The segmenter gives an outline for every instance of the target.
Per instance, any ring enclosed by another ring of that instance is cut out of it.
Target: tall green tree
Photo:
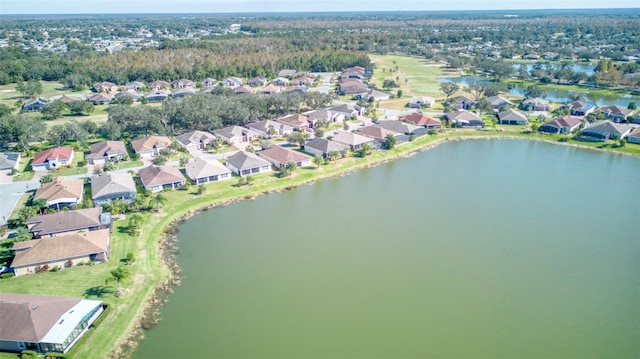
[[[122,284],[131,280],[132,274],[125,266],[120,266],[110,272],[111,275],[112,276],[105,281],[105,285],[115,281],[118,289],[116,294],[119,295],[122,290]]]
[[[459,91],[460,87],[457,83],[451,82],[441,82],[439,86],[441,91],[446,95],[446,100],[448,100],[450,96],[454,94],[458,91]]]

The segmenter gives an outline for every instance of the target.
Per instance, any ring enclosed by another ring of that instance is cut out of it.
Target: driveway
[[[334,93],[333,92],[331,84],[331,78],[333,77],[333,73],[321,72],[323,73],[311,73],[310,75],[314,77],[321,76],[322,78],[322,83],[320,84],[316,87],[312,89],[316,91],[317,92],[326,94],[330,93]]]
[[[14,182],[0,184],[0,222],[4,226],[16,206],[22,195],[28,191],[36,189],[40,187],[39,181],[30,180],[32,181]]]

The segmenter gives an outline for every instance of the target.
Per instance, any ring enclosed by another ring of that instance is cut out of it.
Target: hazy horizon
[[[612,0],[606,3],[594,0],[569,1],[545,0],[523,0],[516,3],[508,0],[495,0],[490,4],[469,0],[460,0],[437,4],[426,4],[422,1],[400,0],[393,2],[378,0],[345,2],[336,0],[321,0],[309,3],[292,0],[272,0],[267,2],[252,0],[236,0],[232,2],[220,0],[185,0],[180,3],[168,0],[142,1],[134,2],[123,0],[114,0],[107,2],[99,2],[80,0],[67,0],[54,2],[47,0],[0,0],[0,15],[50,15],[97,14],[182,14],[205,13],[246,13],[347,12],[362,11],[366,12],[389,11],[450,11],[545,10],[580,9],[611,9],[640,8],[640,2],[636,0]]]

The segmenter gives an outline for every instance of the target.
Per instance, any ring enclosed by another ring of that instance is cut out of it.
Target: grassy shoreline
[[[197,195],[195,185],[186,191],[174,191],[165,193],[169,200],[166,206],[156,213],[146,213],[139,237],[131,237],[127,232],[127,221],[117,221],[114,229],[110,262],[92,267],[74,267],[58,273],[45,273],[0,281],[0,291],[12,292],[89,297],[103,300],[113,307],[108,317],[72,352],[74,358],[122,357],[131,352],[144,335],[143,324],[149,311],[160,307],[162,300],[158,300],[158,291],[169,293],[178,276],[171,260],[172,256],[167,246],[173,236],[172,228],[202,210],[243,200],[252,199],[260,195],[283,191],[325,179],[344,175],[354,171],[411,156],[449,141],[473,139],[525,139],[632,156],[640,158],[640,146],[630,152],[622,152],[618,149],[604,149],[572,142],[560,142],[553,136],[491,130],[454,130],[433,136],[424,136],[389,151],[377,152],[365,158],[347,158],[323,166],[319,169],[311,168],[298,169],[292,177],[278,178],[274,174],[259,175],[251,186],[237,187],[234,180],[207,185],[207,192],[203,195]],[[133,281],[125,295],[119,298],[113,296],[114,288],[105,287],[104,282],[110,270],[116,267],[129,251],[136,253],[136,264],[130,268],[134,274]],[[17,358],[15,354],[0,353],[0,358]],[[62,288],[54,285],[61,282],[66,284]]]

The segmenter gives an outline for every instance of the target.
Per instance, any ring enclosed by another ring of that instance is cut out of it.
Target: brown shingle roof
[[[39,240],[35,240],[29,241],[33,247],[23,250],[17,252],[11,266],[14,267],[21,267],[35,265],[55,261],[60,261],[101,253],[108,252],[109,242],[109,229],[100,229],[102,230],[89,231],[53,237],[46,237]]]
[[[258,153],[259,156],[264,158],[268,160],[273,163],[271,160],[273,160],[281,164],[286,164],[291,161],[292,162],[299,162],[307,160],[310,160],[310,158],[297,152],[286,149],[281,147],[277,145],[273,145],[268,149],[262,151]]]
[[[127,151],[124,142],[120,141],[103,141],[91,145],[90,149],[90,153],[85,157],[86,159],[95,158],[97,159],[105,157],[106,154],[117,154],[126,155]]]
[[[172,142],[168,137],[162,136],[150,136],[148,137],[131,140],[131,144],[136,153],[151,151],[154,148],[161,147],[167,147],[171,146]]]
[[[362,128],[358,130],[358,134],[359,133],[365,136],[373,138],[377,140],[381,140],[385,139],[387,135],[391,134],[392,135],[397,135],[398,133],[391,130],[387,129],[374,125],[370,125]]]
[[[27,294],[5,293],[0,293],[0,316],[2,324],[0,327],[0,338],[13,341],[32,342],[30,343],[39,342],[55,324],[62,315],[79,303],[83,299],[77,298],[69,298],[31,295]]]
[[[145,187],[150,187],[167,184],[178,182],[186,182],[185,178],[182,174],[179,169],[169,166],[159,166],[151,165],[140,170],[139,175],[142,182]]]
[[[27,220],[25,224],[30,225],[30,231],[38,235],[43,235],[60,233],[96,227],[101,225],[100,217],[102,213],[102,207],[81,209],[33,217]]]
[[[36,192],[34,196],[34,200],[42,199],[48,202],[50,202],[65,198],[74,198],[78,199],[82,198],[84,181],[82,179],[74,180],[65,180],[64,177],[56,177],[53,181],[42,185]]]

